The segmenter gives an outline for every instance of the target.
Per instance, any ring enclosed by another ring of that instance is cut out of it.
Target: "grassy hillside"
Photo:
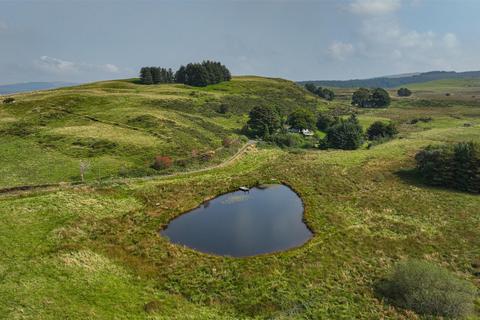
[[[302,106],[317,108],[321,103],[291,82],[283,80],[254,77],[236,77],[233,81],[203,88],[195,88],[177,84],[147,86],[138,84],[133,80],[108,81],[54,90],[14,95],[16,104],[0,104],[0,187],[75,181],[79,181],[79,161],[86,161],[90,165],[85,178],[90,181],[109,177],[153,175],[158,173],[149,167],[156,155],[169,156],[175,160],[175,165],[165,172],[191,169],[219,162],[235,152],[241,144],[223,149],[222,140],[226,137],[236,137],[247,119],[247,113],[254,105],[273,104],[286,111]],[[192,153],[198,154],[215,151],[215,155],[207,164],[192,157]]]
[[[408,98],[395,98],[390,109],[360,109],[359,121],[365,126],[378,119],[394,120],[401,130],[398,138],[377,146],[353,151],[311,150],[289,152],[274,148],[253,148],[238,160],[220,168],[186,175],[141,181],[128,179],[98,184],[93,183],[74,188],[61,187],[51,191],[5,194],[0,199],[0,314],[9,319],[80,319],[430,319],[389,305],[374,293],[374,284],[385,276],[396,262],[409,258],[425,259],[443,266],[480,287],[480,236],[480,196],[425,186],[412,172],[414,154],[427,144],[480,139],[480,103],[471,99],[453,99],[464,96],[461,89],[451,87],[452,99],[430,98],[429,92],[436,88],[434,83]],[[232,135],[245,121],[244,110],[254,103],[283,103],[284,109],[306,104],[315,107],[349,107],[348,91],[338,91],[340,98],[327,105],[300,91],[288,81],[256,78],[238,78],[231,82],[200,89],[177,86],[143,87],[127,81],[107,82],[35,94],[18,96],[18,104],[2,108],[2,125],[42,118],[36,114],[49,114],[61,107],[81,115],[95,116],[102,123],[71,115],[33,126],[34,132],[25,136],[9,136],[1,142],[9,146],[10,160],[3,160],[22,182],[42,181],[41,170],[30,172],[29,161],[41,159],[47,173],[50,163],[64,163],[63,169],[74,177],[79,156],[63,152],[74,140],[88,137],[112,141],[125,148],[121,154],[103,154],[92,156],[107,168],[127,160],[134,166],[143,163],[136,151],[164,149],[183,154],[165,139],[179,134],[167,132],[169,125],[154,127],[166,138],[158,138],[148,130],[130,130],[128,120],[146,114],[171,121],[192,140],[197,136],[186,129],[194,130],[206,137],[194,141],[196,147],[216,148],[223,133]],[[172,218],[217,195],[248,184],[286,182],[301,196],[305,206],[305,221],[315,234],[303,247],[284,252],[248,258],[216,257],[173,244],[159,235],[159,229]],[[227,116],[216,113],[215,106],[224,101],[234,106]],[[57,135],[61,140],[50,139],[48,149],[40,140]],[[479,319],[480,302],[477,298],[477,314],[470,319]],[[421,117],[433,119],[428,122],[411,122]],[[217,132],[203,122],[220,127]],[[22,158],[15,145],[24,148]]]

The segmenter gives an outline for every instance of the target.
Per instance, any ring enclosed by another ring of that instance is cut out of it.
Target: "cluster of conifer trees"
[[[169,69],[157,67],[142,67],[140,71],[140,77],[141,83],[146,84],[172,83],[174,82],[174,75],[172,69]]]
[[[480,144],[472,142],[462,142],[457,144],[439,145],[430,146],[416,154],[417,168],[422,176],[429,184],[454,188],[460,190],[475,193],[480,193]]]
[[[175,74],[175,78],[177,83],[182,83],[194,86],[204,86],[219,83],[225,81],[231,81],[231,76],[230,71],[223,65],[219,62],[211,61],[206,60],[201,63],[190,63],[186,66],[181,66]]]
[[[211,61],[208,60],[201,63],[190,63],[185,66],[182,65],[175,73],[170,69],[155,67],[143,67],[140,71],[140,79],[141,83],[146,84],[171,83],[173,82],[196,86],[205,86],[231,80],[231,73],[226,67],[219,62]]]

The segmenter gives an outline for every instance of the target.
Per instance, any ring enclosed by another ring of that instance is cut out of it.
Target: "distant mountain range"
[[[58,88],[76,85],[76,83],[62,82],[28,82],[24,83],[20,83],[4,85],[0,85],[0,94],[7,94],[32,91],[43,90]]]
[[[421,83],[436,80],[451,79],[480,78],[480,71],[457,72],[451,71],[431,71],[433,72],[419,73],[415,73],[399,75],[386,76],[374,78],[366,79],[342,80],[324,80],[302,81],[298,83],[303,85],[307,83],[313,83],[318,86],[349,88],[364,87],[375,87],[392,88],[407,85],[413,83]]]

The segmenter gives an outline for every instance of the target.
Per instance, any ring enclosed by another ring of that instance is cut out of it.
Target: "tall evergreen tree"
[[[152,71],[150,67],[142,67],[140,73],[140,77],[141,83],[146,84],[148,85],[153,84],[153,80]]]
[[[161,69],[158,67],[150,67],[152,75],[152,80],[154,84],[157,84],[162,82],[161,79]]]
[[[186,83],[186,67],[182,65],[176,72],[174,76],[175,80],[175,82],[180,83]]]
[[[171,68],[169,68],[167,73],[168,77],[168,83],[173,83],[174,81],[174,77],[173,72]]]

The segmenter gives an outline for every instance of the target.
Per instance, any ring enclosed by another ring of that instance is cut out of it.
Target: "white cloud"
[[[361,18],[356,31],[356,41],[352,42],[352,46],[359,57],[367,58],[377,65],[387,65],[396,70],[404,71],[432,69],[453,69],[452,61],[458,61],[461,53],[459,41],[454,33],[438,34],[430,30],[421,31],[402,26],[398,16],[393,12],[400,7],[400,1],[364,1],[356,0],[350,4],[354,14],[365,13]],[[390,13],[382,16],[380,13]]]
[[[353,54],[355,50],[354,46],[350,43],[346,43],[338,41],[334,41],[329,47],[328,50],[331,57],[338,60],[344,60],[348,57]]]
[[[354,0],[348,7],[350,11],[356,14],[365,15],[382,15],[394,12],[398,10],[401,6],[401,0]]]
[[[48,72],[55,73],[75,73],[79,71],[75,63],[47,56],[43,56],[39,58],[41,59],[35,61],[35,65],[41,69]]]
[[[47,56],[43,56],[39,59],[34,61],[34,65],[39,69],[45,72],[55,74],[68,75],[72,75],[91,72],[98,72],[117,73],[121,70],[115,65],[111,64],[98,65],[85,63],[78,63],[64,60],[57,58]]]
[[[447,48],[454,49],[458,47],[459,46],[459,42],[455,34],[451,33],[448,33],[444,35],[443,39],[444,43]]]
[[[103,68],[108,72],[113,73],[118,73],[120,71],[119,67],[115,66],[117,65],[109,64],[105,64],[104,66],[103,64]]]

